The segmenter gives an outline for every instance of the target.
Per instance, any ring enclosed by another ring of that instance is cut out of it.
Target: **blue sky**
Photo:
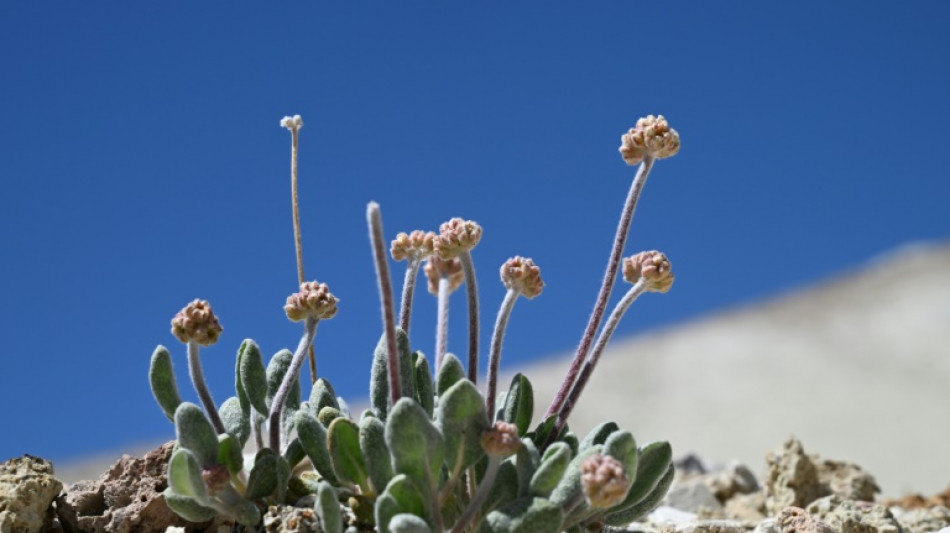
[[[4,344],[0,399],[7,408],[0,460],[25,453],[60,459],[173,437],[173,429],[153,401],[146,379],[149,356],[158,343],[172,349],[184,398],[196,400],[187,383],[184,349],[169,332],[169,319],[192,298],[210,299],[225,329],[220,343],[204,351],[205,373],[218,403],[233,394],[234,353],[244,337],[256,338],[266,354],[297,345],[301,326],[287,322],[280,307],[296,285],[289,189],[289,133],[277,126],[281,116],[300,113],[306,124],[301,134],[300,189],[307,278],[326,281],[341,301],[338,317],[321,325],[316,341],[320,371],[350,400],[365,396],[371,353],[382,329],[364,216],[368,200],[381,202],[388,237],[460,216],[481,222],[485,236],[474,253],[482,294],[483,347],[504,291],[496,274],[502,261],[515,254],[534,258],[547,284],[543,295],[515,306],[505,346],[502,369],[576,346],[599,285],[620,207],[634,172],[616,153],[620,135],[642,115],[663,113],[683,138],[680,155],[657,163],[634,219],[626,254],[655,247],[670,255],[678,280],[670,293],[642,297],[620,326],[623,334],[664,326],[814,282],[908,242],[949,238],[947,154],[950,82],[950,7],[946,2],[628,3],[272,3],[266,7],[219,3],[3,4],[0,8],[2,95],[0,113],[0,176],[2,180],[0,310]],[[435,300],[420,289],[413,321],[413,345],[432,354]],[[464,296],[454,298],[450,351],[466,352]]]

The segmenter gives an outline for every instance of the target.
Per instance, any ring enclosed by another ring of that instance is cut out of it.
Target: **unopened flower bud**
[[[485,430],[482,434],[480,442],[482,447],[489,456],[506,457],[514,453],[520,448],[521,444],[516,425],[500,421],[496,421],[493,426]]]
[[[428,289],[431,294],[438,295],[439,282],[441,278],[446,278],[449,282],[449,293],[453,292],[459,288],[464,281],[464,271],[460,259],[454,258],[445,260],[436,255],[432,255],[428,259],[423,268],[428,280]]]
[[[405,260],[412,261],[419,261],[427,258],[433,254],[434,250],[434,242],[437,235],[433,232],[424,232],[420,230],[415,230],[411,234],[399,233],[396,238],[391,242],[391,254],[394,260],[399,261]]]
[[[629,480],[625,474],[623,465],[614,457],[595,454],[581,462],[581,482],[583,492],[590,506],[596,508],[610,508],[624,499],[629,488]]]
[[[303,123],[301,115],[294,115],[293,117],[289,116],[283,117],[280,122],[280,126],[289,130],[293,132],[303,128]]]
[[[482,235],[482,227],[475,222],[459,218],[454,218],[440,225],[440,233],[435,240],[435,253],[444,259],[456,257],[465,251],[469,251],[477,245]]]
[[[186,344],[192,340],[201,345],[207,346],[215,343],[223,330],[208,301],[196,299],[175,315],[171,322],[171,331],[181,342]]]
[[[295,322],[303,320],[309,316],[318,319],[328,319],[333,317],[337,312],[338,299],[330,292],[326,284],[313,281],[301,283],[299,292],[288,296],[284,309],[288,318]]]
[[[675,155],[680,147],[680,140],[676,131],[670,128],[668,123],[662,115],[656,117],[650,115],[638,120],[635,128],[631,128],[626,134],[622,135],[622,144],[619,150],[624,160],[630,165],[635,165],[641,162],[645,156],[649,155],[657,159],[661,159]]]
[[[647,291],[665,293],[672,287],[674,276],[671,270],[671,263],[663,253],[656,251],[645,251],[624,259],[623,264],[624,279],[631,283],[635,283],[642,278]]]
[[[226,488],[230,481],[230,474],[225,466],[221,464],[213,464],[213,465],[203,468],[201,476],[210,493],[216,493]]]
[[[530,299],[535,297],[540,294],[544,286],[543,282],[540,275],[540,268],[533,263],[532,259],[516,256],[507,260],[502,266],[500,270],[501,280],[506,288],[517,290],[522,295]]]

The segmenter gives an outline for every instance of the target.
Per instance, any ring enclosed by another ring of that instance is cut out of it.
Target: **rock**
[[[194,528],[197,524],[190,523],[177,516],[165,503],[162,493],[167,486],[166,473],[167,464],[173,450],[174,442],[169,442],[139,459],[125,455],[96,481],[81,481],[68,488],[66,503],[76,511],[79,528],[85,533],[164,533],[169,526]]]
[[[778,524],[777,519],[773,518],[767,518],[756,525],[752,533],[782,533],[782,531]]]
[[[319,533],[323,530],[319,527],[318,517],[312,508],[302,508],[283,505],[278,506],[270,506],[262,521],[265,530],[270,533]]]
[[[8,460],[0,466],[0,533],[36,533],[49,530],[53,519],[52,503],[62,490],[62,483],[53,476],[54,471],[52,463],[41,458],[26,455],[22,457]]]
[[[703,509],[712,510],[717,510],[723,508],[720,502],[702,479],[698,479],[676,484],[669,490],[664,500],[665,505],[684,511],[693,512],[697,512]]]
[[[728,519],[737,520],[757,523],[765,518],[765,494],[761,491],[748,494],[737,494],[724,503],[723,515]]]
[[[817,470],[819,482],[827,487],[830,494],[838,495],[844,499],[871,502],[875,501],[875,495],[881,491],[874,477],[855,464],[840,461],[824,460],[812,454],[811,459]]]
[[[766,509],[770,515],[776,515],[782,510],[788,507],[804,507],[813,501],[828,494],[828,488],[819,481],[817,469],[810,458],[806,455],[800,442],[791,436],[782,446],[771,452],[766,457],[768,472],[765,483],[766,499]]]
[[[676,529],[677,533],[746,533],[746,529],[742,523],[736,521],[726,520],[701,520]]]
[[[796,507],[787,507],[780,512],[776,520],[777,525],[780,529],[781,533],[836,533],[834,529],[826,523],[819,520],[812,516],[803,509]]]
[[[904,529],[906,533],[930,533],[945,528],[950,527],[950,509],[943,506],[936,506],[928,508],[920,508],[909,510],[891,510],[897,521]]]
[[[903,533],[901,526],[888,509],[881,505],[868,502],[843,499],[839,496],[833,495],[818,499],[810,504],[807,508],[808,513],[827,523],[839,533]]]
[[[671,524],[684,524],[696,520],[697,516],[695,513],[683,511],[669,506],[661,505],[647,515],[647,522],[658,525]]]
[[[733,462],[727,467],[714,475],[706,477],[707,485],[718,500],[724,503],[737,494],[748,494],[753,493],[759,490],[759,485],[755,475],[746,465],[737,462]]]

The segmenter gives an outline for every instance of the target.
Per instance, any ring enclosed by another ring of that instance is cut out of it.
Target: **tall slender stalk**
[[[519,290],[512,288],[507,291],[498,313],[491,341],[487,376],[486,403],[486,410],[490,420],[493,421],[495,417],[495,407],[497,391],[497,375],[500,362],[502,342],[513,307],[519,295]]]
[[[216,431],[219,435],[225,433],[226,431],[217,409],[216,405],[206,385],[203,375],[199,353],[199,345],[197,341],[190,339],[187,343],[187,357],[189,365],[189,374],[194,387]]]
[[[403,285],[399,319],[400,328],[408,335],[410,330],[411,310],[416,282],[421,261],[414,258],[409,260],[407,267]]]
[[[367,219],[375,263],[381,302],[381,308],[388,353],[388,363],[389,385],[392,406],[402,397],[397,347],[396,329],[392,288],[384,242],[381,214],[379,206],[376,202],[369,202],[367,209]]]
[[[451,291],[449,278],[445,276],[440,276],[438,284],[438,300],[436,342],[436,365],[435,370],[437,374],[441,366],[445,354],[447,350],[449,315],[449,298]]]
[[[479,308],[478,293],[473,260],[470,252],[464,249],[459,255],[464,272],[467,295],[469,328],[468,378],[473,384],[477,383],[478,368],[479,320]]]
[[[573,385],[576,381],[582,365],[589,351],[604,314],[617,273],[629,229],[638,200],[653,164],[654,158],[650,155],[645,155],[632,183],[625,202],[618,225],[613,245],[599,294],[578,348],[567,374],[547,411],[545,418],[557,414],[562,408]]]
[[[293,384],[297,380],[307,352],[312,345],[319,319],[309,315],[305,320],[304,333],[292,358],[291,363],[272,401],[269,417],[270,445],[271,449],[278,453],[282,453],[281,446],[281,414]]]

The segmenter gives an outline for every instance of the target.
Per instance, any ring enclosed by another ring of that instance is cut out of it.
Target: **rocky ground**
[[[651,533],[950,533],[950,488],[930,496],[912,494],[893,500],[878,499],[880,490],[873,476],[858,465],[807,453],[800,441],[791,438],[766,455],[767,472],[760,479],[747,465],[737,462],[722,466],[709,465],[694,455],[677,459],[677,478],[663,503],[648,516],[620,531]],[[168,443],[138,459],[125,455],[96,480],[80,481],[66,488],[55,476],[51,462],[26,455],[0,465],[0,533],[148,533],[206,531],[228,533],[232,528],[225,524],[190,524],[169,511],[160,494],[166,487],[165,470],[174,443]],[[321,530],[311,508],[272,507],[264,517],[265,531],[285,533],[317,533]]]

